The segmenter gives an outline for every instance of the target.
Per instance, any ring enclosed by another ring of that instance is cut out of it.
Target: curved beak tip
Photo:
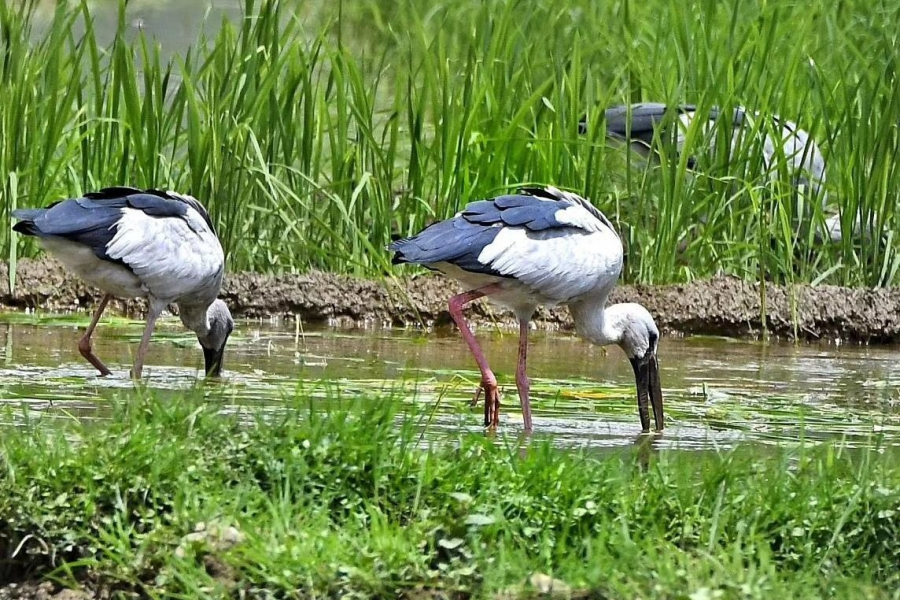
[[[219,377],[221,373],[222,365],[224,354],[224,346],[218,350],[203,348],[205,368],[206,377]]]
[[[651,356],[650,363],[650,396],[657,433],[662,433],[665,427],[665,423],[659,369],[658,360],[655,353]]]

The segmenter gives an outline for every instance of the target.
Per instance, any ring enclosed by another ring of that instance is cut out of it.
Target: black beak
[[[656,431],[661,432],[664,428],[664,420],[662,396],[659,375],[658,361],[655,351],[648,351],[644,357],[630,359],[635,374],[639,412],[643,433],[650,433],[649,405],[652,405]]]
[[[203,352],[204,354],[206,377],[216,377],[220,376],[224,353],[225,346],[223,343],[222,347],[217,350],[203,347]]]

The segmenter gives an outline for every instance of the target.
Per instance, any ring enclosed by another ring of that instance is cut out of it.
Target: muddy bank
[[[62,588],[49,581],[31,581],[8,584],[0,587],[0,600],[86,600],[105,599],[111,597],[107,591],[77,590]]]
[[[273,277],[250,273],[234,273],[227,276],[222,295],[236,317],[299,317],[306,323],[327,322],[342,325],[448,325],[447,298],[461,288],[456,284],[433,274],[405,280],[379,282],[318,272],[306,274]],[[771,334],[786,338],[818,339],[888,343],[900,341],[900,291],[887,289],[856,289],[831,286],[796,286],[792,288],[768,285],[766,292],[767,327]],[[639,302],[648,308],[661,328],[669,333],[756,336],[762,331],[760,285],[726,277],[688,284],[661,286],[621,286],[614,291],[610,302]],[[48,311],[88,310],[99,298],[98,292],[65,273],[60,265],[51,259],[20,260],[14,293],[9,290],[7,265],[0,262],[0,303],[9,308],[35,308]],[[473,305],[468,313],[476,320],[513,324],[513,317],[481,301]],[[536,320],[540,327],[572,328],[566,309],[540,310]],[[139,315],[144,309],[142,302],[133,300],[114,305],[120,311]]]

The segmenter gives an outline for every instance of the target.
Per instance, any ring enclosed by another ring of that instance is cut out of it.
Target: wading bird
[[[579,336],[597,345],[619,344],[629,359],[635,373],[640,420],[644,432],[650,432],[648,401],[652,406],[657,431],[665,427],[657,356],[659,331],[649,312],[639,304],[627,303],[605,306],[623,267],[623,244],[609,220],[587,200],[575,194],[549,187],[520,189],[518,193],[470,203],[454,217],[431,225],[415,236],[390,243],[388,249],[395,253],[391,262],[419,264],[461,281],[469,290],[450,299],[449,311],[478,364],[482,379],[480,385],[485,395],[485,427],[499,425],[499,393],[496,379],[462,313],[463,306],[483,296],[513,311],[518,318],[520,331],[516,384],[522,407],[525,431],[533,430],[526,365],[528,325],[538,305],[568,305]]]
[[[770,122],[756,126],[765,136],[761,139],[762,167],[772,180],[776,178],[782,157],[795,189],[807,190],[811,198],[819,198],[824,209],[827,202],[825,160],[818,146],[809,134],[792,122],[773,115]],[[664,126],[677,125],[673,140],[677,153],[683,153],[688,128],[699,116],[695,105],[672,106],[661,103],[642,103],[638,104],[614,106],[605,110],[606,135],[608,139],[627,144],[630,149],[646,159],[659,148],[655,141]],[[732,128],[730,155],[736,156],[740,146],[754,130],[754,123],[762,116],[739,107],[734,109],[729,123]],[[715,153],[716,136],[710,134],[714,125],[725,121],[725,114],[714,106],[707,114],[705,134],[710,155]],[[837,243],[841,240],[840,215],[832,215],[825,220],[824,232],[819,235]],[[687,167],[695,170],[699,163],[698,156],[688,156]],[[588,122],[585,116],[578,124],[581,134],[588,132]]]
[[[91,337],[111,297],[146,297],[149,305],[146,326],[134,360],[132,377],[140,380],[145,356],[157,318],[169,304],[177,304],[182,324],[196,333],[204,354],[206,375],[220,375],[225,345],[235,325],[227,305],[218,298],[224,272],[224,253],[207,211],[195,198],[169,191],[141,190],[125,187],[111,187],[76,198],[63,200],[44,208],[15,210],[11,215],[20,221],[12,227],[18,233],[38,237],[42,247],[88,284],[98,287],[105,293],[78,345],[80,353],[105,377],[111,372],[92,351]]]

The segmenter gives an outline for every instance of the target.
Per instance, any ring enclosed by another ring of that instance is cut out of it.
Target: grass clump
[[[900,461],[895,453],[851,452],[835,447],[765,453],[741,450],[718,454],[623,452],[607,454],[558,451],[541,442],[522,447],[515,441],[464,435],[431,448],[422,447],[417,417],[394,414],[391,402],[370,402],[325,412],[313,412],[302,395],[286,402],[285,410],[248,422],[238,414],[225,415],[199,397],[163,403],[149,396],[118,404],[110,422],[47,427],[38,422],[6,433],[0,442],[0,549],[6,558],[0,579],[50,577],[64,584],[137,591],[149,597],[220,597],[225,594],[259,597],[487,597],[517,585],[536,572],[566,581],[575,595],[603,598],[748,598],[895,597],[900,546]]]

